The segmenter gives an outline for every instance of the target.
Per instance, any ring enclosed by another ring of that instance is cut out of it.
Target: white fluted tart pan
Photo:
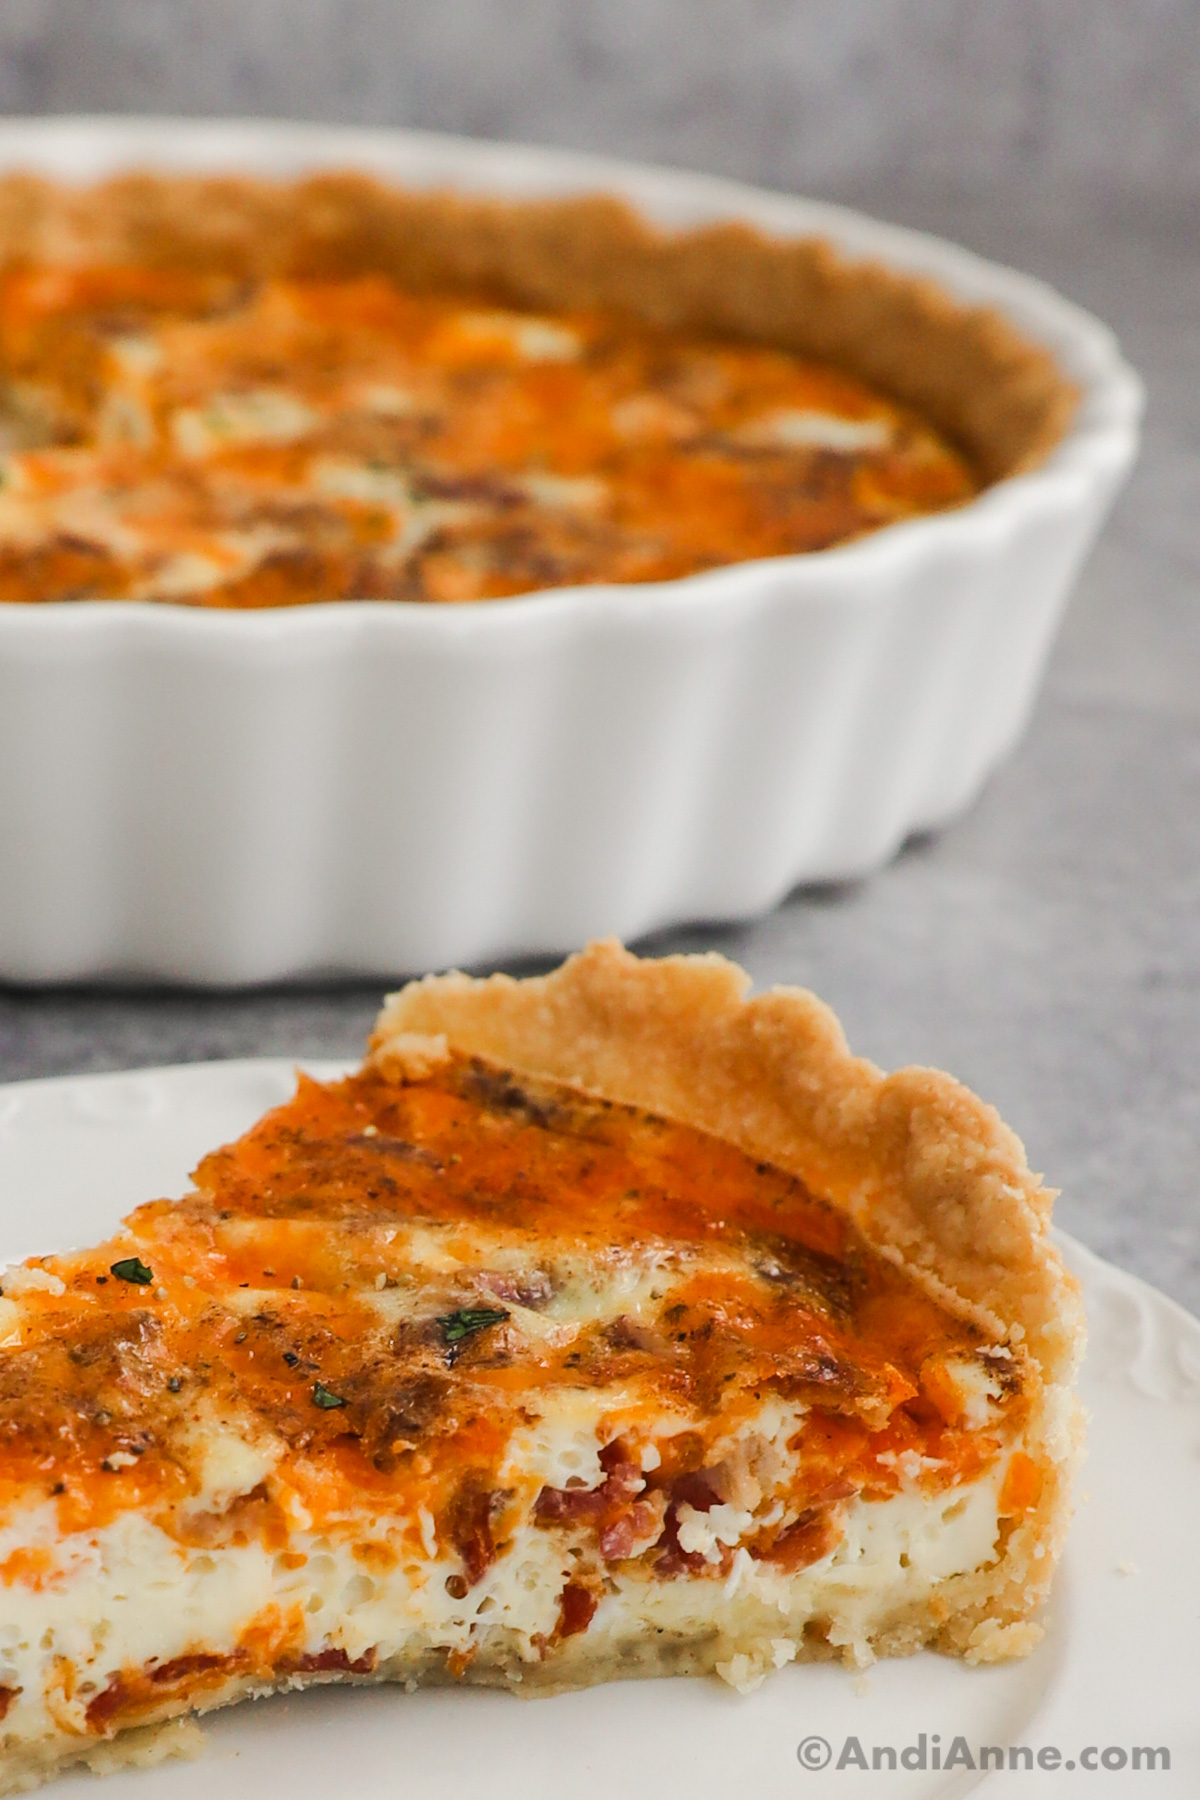
[[[823,239],[848,262],[930,279],[958,307],[988,309],[1048,353],[1080,398],[1058,442],[957,509],[900,523],[833,550],[734,565],[662,584],[567,588],[467,606],[345,601],[247,613],[118,602],[0,605],[0,978],[31,982],[111,975],[236,984],[324,972],[390,974],[521,953],[559,952],[607,932],[629,939],[674,922],[744,918],[772,908],[795,884],[857,877],[883,864],[909,835],[957,816],[1022,732],[1070,588],[1135,452],[1141,390],[1106,328],[1038,283],[941,242],[830,207],[705,178],[567,154],[414,134],[281,125],[108,119],[0,122],[0,172],[20,168],[82,183],[128,168],[281,176],[355,167],[405,187],[532,200],[599,193],[619,196],[668,234],[738,220],[779,241]]]

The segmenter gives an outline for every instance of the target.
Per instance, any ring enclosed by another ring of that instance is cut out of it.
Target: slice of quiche
[[[295,1098],[202,1163],[185,1198],[142,1205],[108,1244],[8,1270],[0,1310],[0,1780],[19,1787],[74,1761],[103,1766],[179,1747],[172,1720],[250,1695],[323,1681],[489,1682],[529,1695],[626,1676],[714,1671],[741,1689],[793,1658],[907,1653],[925,1644],[981,1662],[1027,1651],[1065,1529],[1080,1417],[1071,1389],[1082,1332],[1077,1292],[1046,1235],[1050,1201],[997,1116],[945,1076],[915,1069],[888,1077],[848,1054],[834,1018],[809,995],[783,989],[747,1001],[743,974],[715,956],[644,961],[601,943],[542,979],[440,977],[410,985],[387,1005],[361,1072],[328,1085],[301,1077]]]

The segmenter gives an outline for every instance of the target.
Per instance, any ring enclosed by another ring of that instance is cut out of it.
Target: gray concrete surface
[[[1028,738],[970,816],[936,840],[913,845],[877,879],[848,890],[799,893],[771,917],[747,926],[688,930],[655,940],[650,949],[710,945],[739,958],[759,983],[806,983],[836,1005],[855,1048],[888,1066],[914,1061],[945,1065],[994,1102],[1026,1140],[1032,1162],[1063,1190],[1059,1220],[1087,1243],[1200,1311],[1200,380],[1200,229],[1184,203],[1084,203],[1070,190],[977,201],[860,181],[845,190],[879,213],[935,229],[1042,275],[1114,323],[1149,384],[1151,403],[1143,459],[1083,579]],[[356,1054],[380,991],[374,986],[234,995],[0,990],[0,1078],[256,1053]]]
[[[1195,0],[838,0],[381,0],[5,0],[0,9],[0,110],[261,113],[431,127],[594,148],[700,166],[784,185],[828,188],[884,170],[908,178],[1008,184],[1068,180],[1156,193],[1195,192],[1200,176],[1200,37]]]

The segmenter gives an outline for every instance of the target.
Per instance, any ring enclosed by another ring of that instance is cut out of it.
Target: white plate
[[[481,1691],[324,1690],[236,1708],[212,1719],[205,1758],[106,1780],[105,1800],[238,1800],[428,1796],[451,1800],[610,1800],[615,1783],[675,1800],[821,1796],[945,1800],[970,1792],[1135,1795],[1200,1795],[1200,1718],[1194,1696],[1200,1665],[1200,1323],[1161,1295],[1070,1242],[1064,1246],[1086,1289],[1093,1338],[1082,1385],[1093,1418],[1079,1514],[1053,1596],[1047,1639],[1024,1663],[975,1670],[929,1654],[876,1666],[864,1680],[834,1666],[789,1667],[747,1699],[709,1681],[636,1682],[527,1703]],[[93,1242],[143,1199],[181,1192],[195,1160],[292,1092],[292,1066],[282,1061],[248,1061],[31,1082],[0,1089],[0,1258]],[[960,1734],[974,1755],[981,1744],[1055,1749],[1077,1765],[1082,1752],[1166,1746],[1171,1770],[1084,1773],[1080,1767],[1009,1774],[903,1769],[888,1775],[837,1765],[851,1736],[869,1758],[874,1747],[915,1748],[923,1731],[929,1762],[935,1733],[943,1755]],[[796,1749],[816,1736],[832,1747],[832,1766],[821,1776],[802,1767]],[[317,1075],[340,1072],[342,1065],[308,1064]]]

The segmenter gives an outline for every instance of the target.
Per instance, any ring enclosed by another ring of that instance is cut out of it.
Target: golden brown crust
[[[461,288],[532,306],[616,308],[660,326],[702,329],[780,345],[837,363],[920,412],[967,452],[988,482],[1033,468],[1061,441],[1079,397],[1052,357],[990,308],[962,306],[931,281],[874,263],[850,261],[820,238],[781,240],[732,220],[668,235],[619,200],[601,195],[521,202],[472,195],[398,190],[360,174],[329,172],[292,182],[151,173],[122,175],[90,188],[70,189],[25,173],[0,178],[0,268],[39,263],[134,263],[208,269],[240,275],[337,275],[381,271],[417,288]]]
[[[1048,1235],[1053,1194],[1028,1169],[1021,1144],[990,1107],[940,1071],[908,1068],[887,1076],[864,1059],[852,1058],[834,1014],[807,991],[780,988],[748,1000],[746,974],[718,955],[640,960],[612,940],[594,944],[548,976],[519,981],[500,975],[477,981],[456,973],[416,981],[388,1000],[376,1032],[377,1047],[399,1033],[442,1034],[454,1049],[492,1058],[519,1071],[545,1075],[699,1126],[793,1172],[848,1211],[871,1243],[900,1262],[942,1300],[1002,1341],[1021,1346],[1032,1362],[1032,1409],[1024,1443],[1045,1474],[1040,1504],[1009,1536],[998,1564],[945,1583],[936,1616],[896,1624],[906,1648],[926,1640],[983,1661],[1029,1648],[1027,1618],[1044,1596],[1069,1518],[1069,1482],[1081,1441],[1081,1415],[1072,1390],[1085,1336],[1079,1291]]]

